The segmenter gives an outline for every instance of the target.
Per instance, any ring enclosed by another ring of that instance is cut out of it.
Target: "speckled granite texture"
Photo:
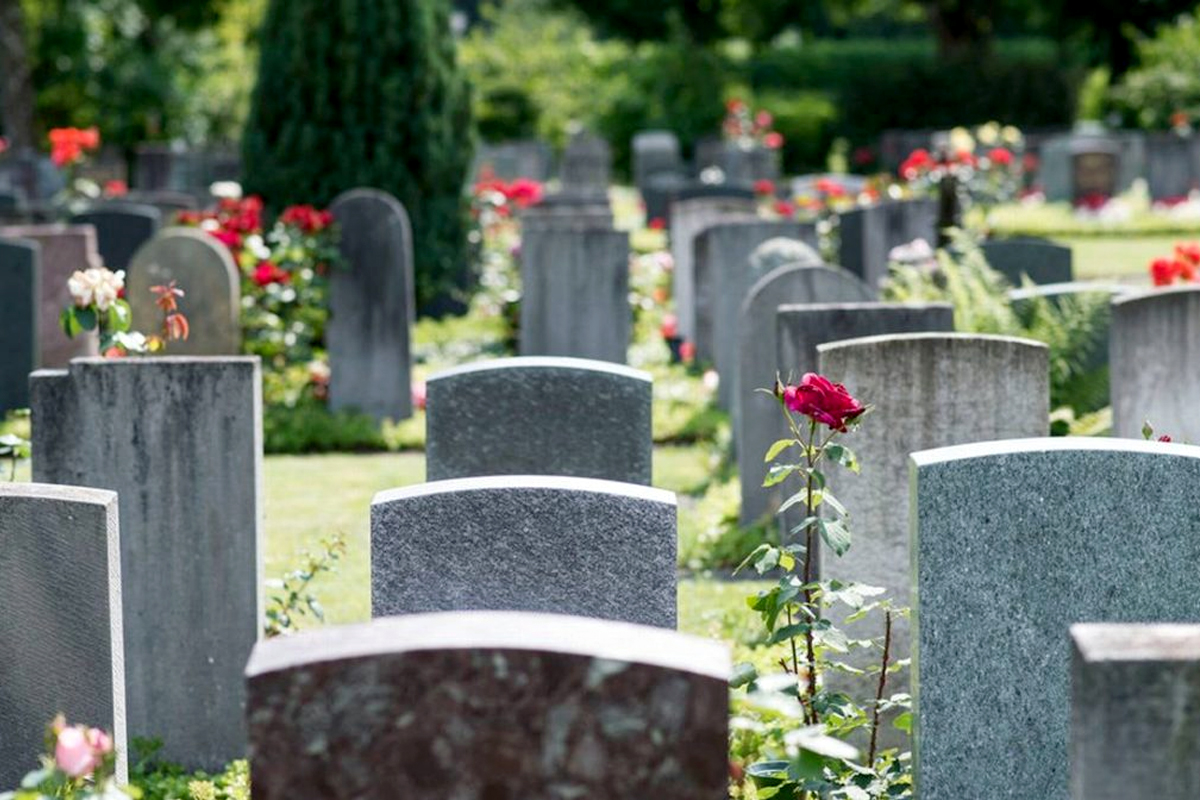
[[[918,238],[923,239],[932,246],[936,245],[937,229],[937,211],[936,200],[924,200],[887,201],[849,211],[840,215],[839,232],[840,244],[838,257],[840,265],[861,278],[871,287],[877,288],[888,273],[888,255],[892,248],[909,243]]]
[[[728,219],[745,218],[756,214],[756,200],[751,192],[728,187],[727,194],[716,194],[721,189],[711,189],[711,194],[677,198],[671,202],[669,219],[671,251],[674,262],[672,288],[681,337],[694,339],[696,327],[695,310],[696,300],[694,239],[707,227]]]
[[[1069,795],[1068,767],[1070,652],[1069,626],[1079,622],[1200,622],[1200,508],[1195,499],[1200,480],[1200,447],[1109,439],[1054,439],[1011,440],[934,450],[913,454],[911,521],[915,579],[913,620],[916,790],[921,800],[1030,800],[1065,800]]]
[[[1200,793],[1200,625],[1164,625],[1081,624],[1073,626],[1071,762],[1072,800],[1128,800],[1133,797],[1160,800],[1194,800]]]
[[[121,758],[120,775],[125,775],[125,696],[117,494],[108,491],[57,485],[0,482],[0,649],[4,661],[0,671],[0,790],[16,789],[24,775],[35,768],[44,749],[45,726],[59,713],[66,714],[70,721],[102,726],[112,732]]]
[[[537,611],[573,614],[674,628],[676,620],[676,504],[672,493],[639,485],[589,479],[542,476],[499,476],[434,482],[381,493],[373,501],[371,515],[372,616],[377,617],[406,613],[483,609]]]
[[[97,246],[105,267],[113,271],[126,270],[137,250],[144,244],[152,239],[162,225],[162,213],[152,206],[129,203],[115,204],[101,205],[74,216],[71,221],[73,225],[91,225],[95,228]]]
[[[558,475],[593,478],[649,485],[652,471],[652,378],[646,373],[606,362],[559,358],[511,358],[475,364],[438,373],[427,381],[427,420],[426,475],[428,481],[502,474]]]
[[[509,613],[454,613],[381,619],[365,625],[330,628],[259,644],[247,668],[252,780],[255,800],[328,800],[335,797],[368,800],[614,800],[637,797],[658,800],[718,800],[727,796],[728,657],[722,644],[657,629],[562,616]]]
[[[0,320],[0,340],[5,343],[0,349],[0,415],[9,410],[28,407],[28,375],[38,368],[40,359],[39,331],[38,327],[41,247],[35,240],[0,239],[0,294],[8,299],[7,308]]]
[[[1113,431],[1116,436],[1139,439],[1144,421],[1150,420],[1158,434],[1168,434],[1176,441],[1200,442],[1200,414],[1196,413],[1200,398],[1200,287],[1186,286],[1173,288],[1159,288],[1146,293],[1114,300],[1110,333],[1110,384],[1113,413]]]
[[[1072,249],[1041,238],[1016,238],[986,241],[980,247],[991,268],[1003,274],[1014,286],[1021,287],[1026,276],[1035,284],[1055,284],[1073,281]]]

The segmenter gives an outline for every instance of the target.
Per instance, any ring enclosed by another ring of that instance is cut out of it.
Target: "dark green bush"
[[[308,398],[303,398],[293,406],[277,405],[265,405],[263,419],[264,451],[271,454],[297,454],[327,452],[351,452],[386,451],[388,447],[378,424],[368,415],[347,410],[332,412],[321,402]]]
[[[243,144],[246,191],[260,194],[272,209],[295,203],[326,205],[340,192],[362,185],[389,191],[405,205],[412,222],[418,304],[424,306],[454,290],[465,280],[467,207],[461,190],[472,156],[469,90],[458,72],[448,18],[449,0],[360,0],[332,5],[320,0],[271,0],[262,29],[260,66]]]

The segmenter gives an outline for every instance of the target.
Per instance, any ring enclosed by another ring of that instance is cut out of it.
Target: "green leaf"
[[[789,509],[799,504],[804,504],[806,508],[809,506],[809,492],[807,487],[801,489],[789,497],[783,502],[778,510],[777,514],[783,514]],[[822,492],[815,490],[812,494],[812,502],[811,506],[814,511],[821,504]]]
[[[770,487],[778,484],[782,482],[792,474],[804,468],[798,464],[780,464],[771,466],[762,484],[763,487]]]
[[[780,439],[772,444],[768,449],[764,458],[764,463],[768,463],[772,461],[782,452],[789,447],[794,446],[798,444],[797,440],[793,439]]]
[[[70,308],[76,322],[82,330],[90,331],[96,329],[98,322],[96,313],[92,307],[85,308]]]
[[[1144,439],[1149,440],[1153,438],[1154,434],[1154,429],[1149,420],[1145,420],[1141,430]]]
[[[822,519],[819,523],[822,540],[840,557],[850,548],[851,542],[850,532],[842,520],[830,520]]]
[[[770,545],[764,543],[757,546],[735,569],[733,573],[735,576],[743,569],[756,559],[761,553],[770,548]]]
[[[845,507],[833,494],[828,491],[821,492],[821,501],[826,504],[832,507],[834,511],[843,516],[847,516],[847,511]]]
[[[756,668],[753,664],[746,662],[742,662],[735,665],[730,682],[731,688],[738,688],[751,684],[759,676]]]
[[[755,563],[755,569],[761,575],[778,566],[781,552],[778,548],[772,547],[768,547],[766,551],[760,557]]]
[[[855,454],[846,446],[839,444],[828,444],[825,449],[826,456],[831,460],[841,465],[857,475],[861,471],[861,466]]]
[[[893,721],[893,726],[906,733],[911,734],[913,718],[912,712],[904,712],[897,716]]]
[[[72,305],[71,307],[64,308],[60,315],[60,326],[68,338],[73,338],[80,333],[82,333],[83,329],[78,320],[75,313],[75,309]]]
[[[127,302],[122,300],[117,300],[110,305],[108,312],[108,325],[111,331],[116,332],[124,332],[128,331],[131,325],[131,313],[130,308]]]
[[[807,633],[813,627],[808,623],[792,623],[794,624],[784,626],[776,630],[768,640],[766,644],[776,644]]]

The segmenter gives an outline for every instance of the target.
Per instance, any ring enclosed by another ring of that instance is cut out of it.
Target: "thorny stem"
[[[873,766],[875,761],[877,737],[880,721],[880,708],[885,690],[889,663],[892,627],[892,613],[889,609],[885,614],[885,632],[880,676],[876,695],[869,751],[868,766]]]
[[[804,573],[804,598],[806,606],[810,609],[810,618],[808,627],[805,633],[805,641],[807,661],[807,694],[811,724],[818,724],[820,720],[814,703],[817,681],[813,627],[820,616],[813,603],[812,591],[809,587],[812,577],[815,524],[808,523],[805,533],[806,539]],[[809,428],[809,437],[806,444],[806,459],[808,464],[806,510],[806,517],[810,518],[815,515],[816,509],[813,498],[814,492],[814,478],[813,471],[817,455],[814,451],[812,444],[816,438],[816,420],[811,420]],[[795,643],[793,638],[793,655]]]

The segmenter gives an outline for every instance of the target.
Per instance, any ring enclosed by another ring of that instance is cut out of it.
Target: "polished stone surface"
[[[6,308],[0,319],[0,393],[0,416],[10,409],[27,408],[29,404],[28,375],[39,367],[40,353],[39,331],[40,257],[40,246],[36,241],[16,239],[0,239],[0,296],[6,298]]]
[[[126,270],[131,262],[134,255],[141,246],[152,239],[163,223],[162,213],[154,206],[121,203],[100,206],[75,216],[71,220],[74,225],[91,225],[95,227],[98,250],[104,266],[113,271]]]
[[[1003,275],[1014,286],[1021,287],[1026,277],[1033,283],[1038,285],[1067,283],[1074,280],[1072,249],[1042,238],[1022,238],[991,240],[982,243],[980,248],[992,268]]]

